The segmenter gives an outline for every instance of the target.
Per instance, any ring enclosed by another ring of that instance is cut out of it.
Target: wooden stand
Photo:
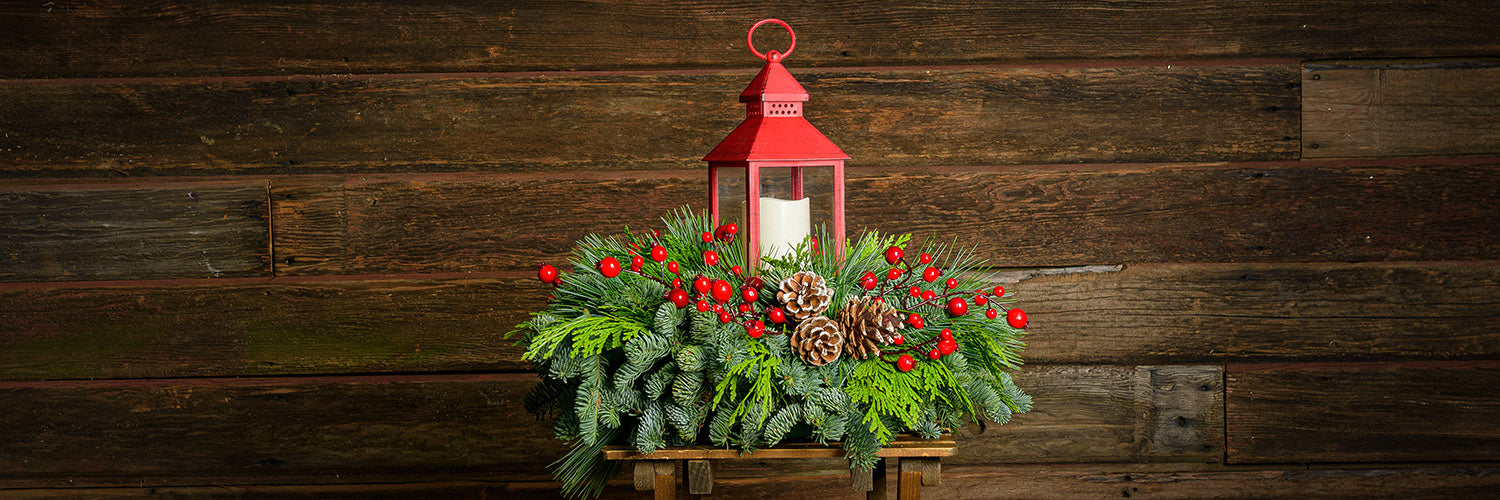
[[[688,494],[709,495],[712,490],[714,463],[720,460],[756,460],[824,458],[844,458],[844,451],[841,447],[810,444],[787,444],[746,454],[733,450],[709,447],[684,447],[663,449],[650,454],[644,454],[625,446],[605,447],[605,459],[634,461],[634,483],[637,490],[654,492],[657,500],[676,499],[680,470],[686,470]],[[940,461],[942,457],[951,456],[956,448],[955,442],[950,438],[931,440],[914,439],[893,441],[878,455],[882,458],[871,471],[851,470],[851,483],[854,491],[866,491],[868,499],[887,499],[886,459],[897,460],[897,499],[902,500],[916,500],[921,498],[921,487],[940,485],[941,470]]]

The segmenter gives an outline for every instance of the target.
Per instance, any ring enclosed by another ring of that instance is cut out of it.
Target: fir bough
[[[781,258],[766,259],[759,270],[748,269],[741,242],[717,238],[706,244],[699,235],[719,233],[706,215],[695,215],[684,209],[663,220],[664,232],[629,232],[620,237],[587,236],[573,251],[572,272],[559,275],[549,305],[511,333],[544,379],[522,400],[527,411],[552,424],[555,436],[574,445],[553,467],[568,497],[597,497],[620,465],[602,460],[605,445],[629,445],[646,454],[670,446],[707,444],[749,451],[792,441],[814,441],[843,447],[852,467],[870,468],[881,448],[902,435],[936,438],[954,428],[982,418],[999,424],[1030,408],[1032,400],[1013,383],[1010,375],[1021,367],[1024,330],[987,315],[981,304],[1004,311],[1010,295],[990,291],[992,280],[972,251],[930,244],[919,250],[932,264],[902,257],[895,266],[887,262],[889,249],[905,246],[910,237],[869,232],[850,239],[837,257],[825,232]],[[786,334],[797,325],[767,321],[781,282],[798,271],[823,276],[834,297],[824,316],[833,319],[850,299],[881,297],[908,319],[901,330],[902,344],[881,346],[881,354],[859,361],[846,354],[823,366],[810,366],[798,357]],[[694,288],[697,278],[734,284],[734,298],[721,303]],[[628,264],[634,254],[645,257],[641,267],[607,278],[596,267],[605,256]],[[974,311],[952,317],[944,302],[957,298],[973,300]],[[676,277],[693,301],[682,308],[668,299]],[[942,279],[921,279],[927,266],[941,266]],[[755,288],[756,298],[740,311],[745,287]],[[718,310],[699,308],[718,304],[732,320],[722,321]],[[658,245],[667,257],[659,262],[649,257]],[[719,264],[707,265],[704,252],[714,252]],[[901,269],[899,279],[888,279],[891,268]],[[944,337],[954,344],[943,353]]]

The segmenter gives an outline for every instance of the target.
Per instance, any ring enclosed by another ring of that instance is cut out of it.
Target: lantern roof
[[[843,160],[850,157],[805,119],[802,112],[802,103],[808,100],[808,94],[779,61],[783,56],[772,51],[764,58],[767,62],[738,99],[747,105],[747,118],[710,152],[703,160],[710,162]]]

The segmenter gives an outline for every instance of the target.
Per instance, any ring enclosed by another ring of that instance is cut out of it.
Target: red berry
[[[894,280],[899,279],[902,273],[902,270],[894,268],[887,271],[887,280]]]
[[[941,353],[938,348],[934,348],[928,352],[928,357],[932,360],[937,360],[941,358]]]
[[[711,307],[706,301],[702,300],[698,300],[695,305],[696,309],[700,312],[704,312],[708,311]]]
[[[538,279],[544,283],[554,283],[558,275],[558,272],[556,268],[550,265],[543,265],[539,267],[538,274]]]
[[[717,266],[719,263],[719,257],[714,251],[710,250],[705,250],[702,255],[704,261],[706,265],[711,266]]]
[[[673,289],[674,288],[682,288],[684,283],[683,282],[680,278],[674,278],[672,282]]]
[[[774,308],[768,311],[768,318],[774,323],[783,323],[786,319],[785,312],[780,308]]]
[[[1011,309],[1007,314],[1007,323],[1014,328],[1026,328],[1028,325],[1028,318],[1025,312],[1020,309]]]
[[[658,229],[651,229],[650,232],[652,235],[654,239],[660,239],[661,237],[661,231]]]
[[[861,287],[867,290],[872,290],[876,287],[878,283],[876,279],[872,276],[863,278],[860,282]]]
[[[923,291],[921,295],[921,299],[925,301],[931,300],[936,297],[936,292],[930,291]]]
[[[679,272],[679,265],[676,261],[672,261],[667,263],[667,270],[670,272],[675,274]]]
[[[712,295],[715,300],[722,303],[730,300],[733,296],[733,288],[727,281],[719,280],[715,280],[712,285]]]
[[[733,223],[728,223],[730,224],[721,225],[717,230],[720,239],[727,240],[738,232],[738,226]]]
[[[711,292],[711,281],[704,277],[700,276],[694,279],[693,285],[696,291],[701,294],[705,294]]]
[[[968,311],[968,304],[963,298],[956,297],[949,300],[946,307],[949,314],[953,316],[964,316]]]
[[[908,317],[907,322],[913,327],[919,329],[923,328],[925,325],[925,320],[918,314],[913,313]]]
[[[990,308],[985,312],[987,319],[996,319],[998,316],[998,312],[994,308]]]
[[[957,345],[955,341],[946,339],[938,341],[937,348],[942,355],[948,355],[957,350]]]
[[[996,297],[1001,297],[1005,294],[1005,290],[1003,286],[996,286],[993,290],[993,295]]]
[[[712,234],[709,232],[703,232],[700,237],[703,243],[711,243],[714,239]]]
[[[730,313],[723,311],[718,313],[718,318],[721,323],[729,323],[734,319]]]
[[[945,282],[945,286],[949,289],[955,289],[958,285],[958,281],[954,278],[948,278]]]
[[[690,302],[690,298],[686,291],[680,288],[675,288],[668,293],[668,300],[672,302],[679,309],[687,307]]]
[[[809,239],[811,243],[811,249],[813,253],[820,253],[819,246],[819,240],[815,237],[810,236]]]
[[[723,313],[724,309],[722,305],[720,304],[713,304],[712,306],[712,310],[716,313]]]
[[[973,300],[974,304],[982,306],[987,304],[989,300],[984,294],[979,294],[974,296]]]
[[[884,253],[885,260],[890,264],[894,264],[902,259],[904,253],[902,249],[895,246],[890,246]]]
[[[919,255],[919,262],[922,264],[927,264],[931,262],[933,257],[928,253],[923,253]]]
[[[638,269],[644,265],[644,260],[641,256],[637,255],[632,255],[631,262],[631,267]]]
[[[878,279],[878,278],[874,272],[866,272],[861,276],[861,280],[868,279]]]
[[[941,273],[937,268],[933,267],[927,267],[923,272],[922,279],[928,282],[933,282],[939,277]]]
[[[605,257],[599,263],[598,268],[602,275],[608,278],[612,278],[618,276],[621,271],[621,267],[619,261],[613,257]]]
[[[742,303],[737,306],[739,312],[744,313],[749,313],[751,310],[751,306],[748,304]]]
[[[908,291],[910,296],[916,298],[920,298],[922,294],[922,290],[917,286],[912,286]]]
[[[750,337],[755,338],[760,338],[764,333],[764,327],[757,328],[754,324],[747,327],[747,333]]]
[[[916,360],[909,355],[903,354],[898,358],[897,365],[898,370],[902,372],[909,372],[916,366]]]
[[[892,339],[891,343],[892,345],[896,345],[898,346],[903,344],[904,342],[904,336],[899,335]]]
[[[741,267],[736,265],[737,266],[731,266],[731,272],[736,276],[740,276],[742,273],[742,269]]]
[[[763,287],[764,283],[762,279],[758,277],[751,277],[745,284],[746,286],[751,288],[758,289]]]
[[[751,288],[746,288],[741,291],[741,296],[745,302],[750,303],[755,302],[758,298],[758,293],[755,289]]]
[[[660,262],[664,261],[667,256],[667,250],[663,247],[659,245],[652,247],[650,254],[653,261]]]
[[[945,328],[940,331],[940,336],[939,336],[941,340],[954,340],[953,334],[951,329]]]

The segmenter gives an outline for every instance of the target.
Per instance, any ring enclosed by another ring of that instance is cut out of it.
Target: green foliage
[[[952,319],[937,307],[896,294],[883,296],[904,313],[920,313],[928,320],[924,329],[902,329],[908,346],[931,345],[941,329],[950,328],[962,349],[934,363],[917,351],[918,364],[908,373],[895,369],[896,352],[859,361],[847,356],[820,368],[808,365],[793,353],[786,335],[794,325],[768,325],[767,335],[753,340],[740,323],[721,323],[715,313],[677,308],[664,298],[673,276],[688,282],[697,276],[743,284],[730,270],[733,265],[749,271],[741,244],[703,243],[698,235],[713,231],[708,217],[681,210],[662,220],[666,229],[659,239],[646,232],[628,232],[615,238],[590,235],[579,242],[572,255],[572,272],[564,273],[547,306],[515,329],[524,359],[534,363],[543,380],[521,402],[528,412],[551,422],[555,436],[574,445],[553,467],[566,496],[597,496],[619,465],[602,461],[602,446],[627,444],[646,454],[664,447],[705,443],[748,451],[796,439],[842,443],[852,467],[872,467],[881,448],[903,433],[932,439],[980,417],[1000,424],[1031,408],[1031,400],[1010,378],[1020,367],[1024,332],[976,314]],[[857,282],[865,271],[885,273],[884,249],[908,244],[910,237],[869,232],[847,241],[839,258],[826,231],[815,236],[827,246],[814,253],[807,242],[782,259],[769,259],[755,272],[764,282],[756,308],[777,307],[775,292],[781,281],[797,271],[812,271],[825,278],[836,296],[826,315],[833,318],[848,300],[892,291],[863,289]],[[924,248],[907,248],[908,258],[930,252],[963,291],[993,287],[973,252],[926,240]],[[627,263],[632,251],[644,256],[657,243],[682,267],[676,276],[667,271],[665,263],[648,259],[639,274],[626,272],[612,279],[602,276],[594,265],[606,255]],[[718,253],[722,264],[710,267],[703,262],[702,252],[711,249]],[[920,289],[948,293],[942,282],[915,282]],[[1010,303],[1009,297],[991,299],[998,304]]]

